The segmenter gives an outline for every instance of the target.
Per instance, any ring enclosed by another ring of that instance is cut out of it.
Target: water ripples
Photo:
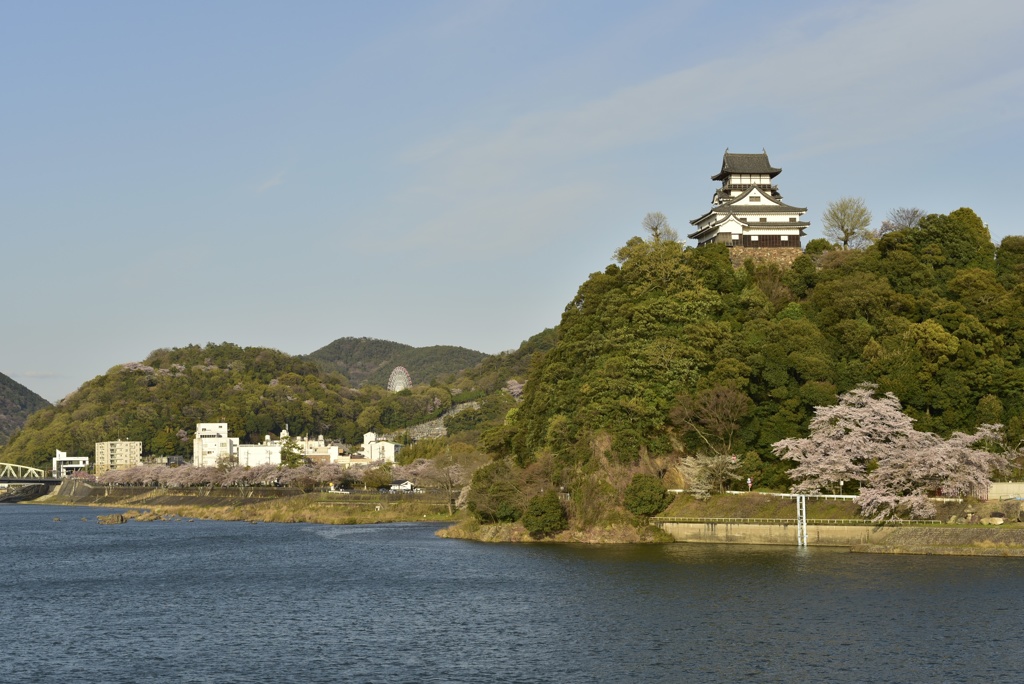
[[[827,549],[685,545],[646,546],[488,545],[434,538],[435,526],[415,524],[340,527],[216,522],[160,522],[97,526],[93,509],[86,524],[63,508],[0,506],[0,544],[4,561],[0,639],[7,645],[2,679],[6,682],[454,682],[650,682],[787,681],[884,682],[973,680],[1016,682],[1024,660],[1016,641],[1024,565],[1020,559],[860,556]]]

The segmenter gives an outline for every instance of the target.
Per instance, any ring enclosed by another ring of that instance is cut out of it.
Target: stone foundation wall
[[[750,259],[757,263],[770,263],[785,267],[789,267],[804,252],[798,247],[758,248],[750,248],[739,246],[732,246],[730,250],[730,259],[734,268],[741,268],[746,260]]]

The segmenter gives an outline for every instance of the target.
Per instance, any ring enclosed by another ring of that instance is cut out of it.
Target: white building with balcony
[[[100,442],[95,444],[95,474],[99,475],[109,470],[132,468],[142,463],[142,441],[135,441],[116,440],[118,441]]]
[[[60,450],[55,450],[56,454],[52,461],[52,468],[54,476],[62,478],[70,477],[73,473],[81,471],[87,471],[89,464],[88,456],[73,457]]]

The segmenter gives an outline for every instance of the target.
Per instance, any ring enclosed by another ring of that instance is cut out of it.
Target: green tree
[[[566,529],[568,524],[567,514],[556,491],[551,490],[535,496],[531,498],[523,515],[522,520],[523,525],[533,538],[539,538],[551,535]]]
[[[294,468],[305,464],[305,459],[302,454],[294,437],[288,437],[281,446],[281,462],[283,466],[290,468]]]
[[[991,236],[987,227],[974,211],[968,208],[961,208],[947,215],[929,215],[920,220],[917,230],[913,231],[914,239],[919,249],[931,255],[934,266],[946,274],[943,281],[954,275],[956,269],[974,267],[992,270],[995,266],[995,248],[991,241]]]
[[[805,246],[805,254],[813,259],[824,253],[836,249],[832,242],[824,238],[816,238],[809,241]]]
[[[1001,242],[996,254],[997,275],[1001,283],[1008,289],[1024,284],[1024,236],[1006,236]]]
[[[485,523],[506,522],[514,522],[522,516],[523,510],[521,489],[518,474],[507,461],[496,461],[477,470],[472,479],[470,491],[467,500],[467,506],[478,520]]]
[[[393,480],[392,475],[392,469],[390,464],[384,462],[381,466],[367,470],[364,475],[364,484],[367,489],[377,489],[390,488]]]
[[[624,504],[627,509],[636,516],[647,517],[656,515],[666,508],[672,499],[672,495],[666,489],[659,478],[653,475],[643,474],[635,474],[625,491]]]
[[[845,249],[858,248],[865,246],[869,241],[867,230],[871,222],[872,216],[862,198],[848,197],[843,197],[828,204],[822,218],[824,235]]]

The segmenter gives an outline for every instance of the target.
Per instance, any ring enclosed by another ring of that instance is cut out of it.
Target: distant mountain
[[[0,445],[6,443],[13,432],[22,426],[30,414],[37,410],[50,405],[49,402],[22,385],[0,372]]]
[[[304,357],[314,362],[325,370],[341,373],[356,387],[367,384],[386,386],[391,373],[396,366],[403,366],[409,371],[414,384],[427,384],[473,367],[489,356],[484,353],[457,346],[435,346],[418,348],[395,342],[376,339],[347,337],[339,339]]]

